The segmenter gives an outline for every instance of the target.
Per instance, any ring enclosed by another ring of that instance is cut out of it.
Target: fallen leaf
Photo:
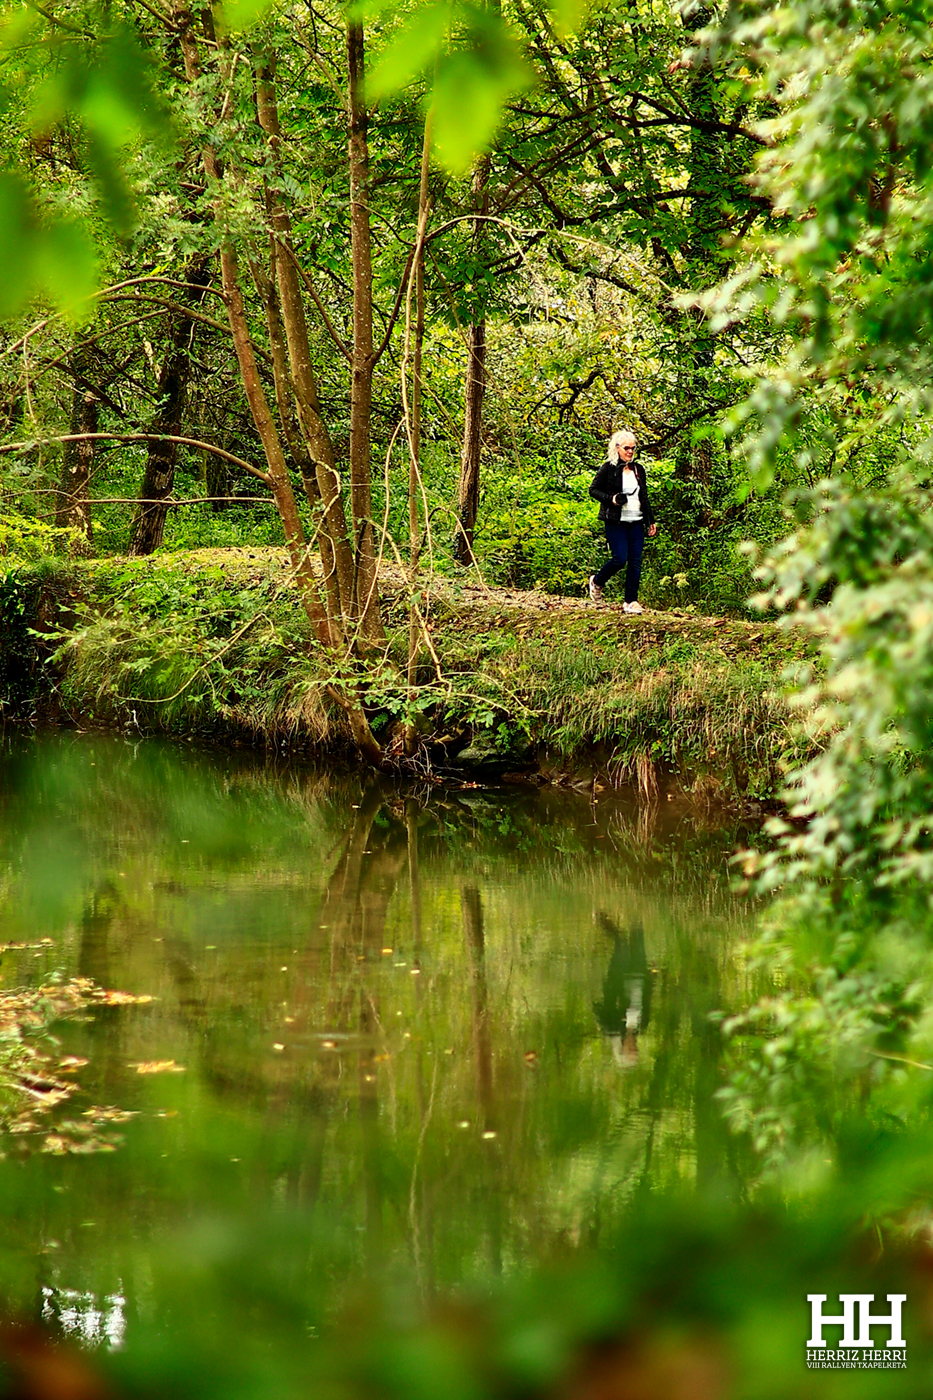
[[[138,1115],[138,1111],[125,1110],[112,1106],[94,1107],[83,1111],[83,1116],[91,1119],[92,1123],[115,1122],[123,1122]]]
[[[173,1060],[157,1061],[130,1063],[129,1068],[135,1068],[138,1074],[153,1074],[169,1072],[174,1073],[185,1072],[185,1067],[179,1065]]]

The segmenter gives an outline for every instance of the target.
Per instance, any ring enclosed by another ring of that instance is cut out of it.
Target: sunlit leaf
[[[530,85],[531,75],[516,45],[503,25],[474,35],[476,42],[447,56],[440,62],[433,90],[434,125],[433,132],[437,153],[446,167],[454,173],[466,170],[475,156],[490,144],[499,124],[505,103],[513,93]]]
[[[589,0],[551,0],[551,7],[556,31],[562,39],[566,39],[579,28],[589,8]]]
[[[135,204],[132,193],[127,184],[120,155],[100,140],[96,132],[90,131],[88,139],[90,162],[105,218],[121,234],[128,234],[134,222]]]
[[[367,79],[367,95],[374,100],[388,93],[403,88],[431,67],[445,48],[455,10],[446,0],[438,0],[419,9],[402,27],[391,41]]]
[[[347,17],[352,21],[366,23],[378,18],[388,12],[398,9],[395,0],[355,0],[347,9]]]
[[[233,33],[247,30],[257,23],[271,7],[272,0],[224,0],[223,4],[216,5],[214,9],[215,24],[220,33]]]
[[[26,186],[19,176],[8,172],[0,173],[0,291],[0,315],[7,316],[17,311],[29,295],[35,235],[35,218]]]
[[[90,313],[88,299],[92,295],[97,285],[98,264],[93,242],[86,228],[73,221],[61,221],[41,231],[36,240],[34,251],[35,278],[38,286],[54,300],[57,305],[77,319]]]

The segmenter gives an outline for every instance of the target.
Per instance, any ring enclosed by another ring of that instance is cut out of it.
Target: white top
[[[628,467],[623,467],[622,476],[622,498],[620,504],[620,522],[628,522],[641,521],[643,518],[638,481],[635,471]]]

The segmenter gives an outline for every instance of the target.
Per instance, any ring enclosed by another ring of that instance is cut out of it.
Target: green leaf
[[[468,36],[471,42],[440,61],[432,95],[434,114],[433,137],[439,158],[452,173],[463,173],[479,153],[490,144],[499,124],[505,103],[512,94],[531,85],[532,76],[515,41],[502,21],[491,17]]]
[[[0,173],[0,297],[0,316],[9,316],[20,308],[28,296],[36,232],[34,211],[24,182],[15,173]]]
[[[454,15],[454,8],[445,0],[436,0],[417,11],[395,35],[367,78],[366,87],[368,99],[375,100],[391,92],[402,89],[420,75],[431,68],[446,47]]]
[[[272,6],[273,0],[224,0],[223,4],[214,5],[214,16],[216,29],[222,33],[231,33],[244,31],[254,26]]]
[[[590,0],[551,0],[550,6],[553,17],[555,28],[560,38],[565,39],[575,32],[580,26],[590,7]]]
[[[43,230],[35,246],[35,268],[36,282],[74,319],[86,321],[94,311],[90,299],[98,285],[98,264],[93,241],[84,226],[70,220],[58,222]]]
[[[347,8],[346,14],[349,20],[364,24],[380,17],[387,12],[394,12],[397,8],[396,0],[354,0]]]

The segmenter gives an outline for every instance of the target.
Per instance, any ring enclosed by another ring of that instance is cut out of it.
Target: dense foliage
[[[7,502],[30,515],[75,514],[76,469],[92,504],[73,521],[99,553],[282,540],[282,524],[242,464],[263,465],[263,448],[219,297],[218,246],[236,250],[248,329],[309,532],[315,504],[302,505],[302,453],[275,377],[267,298],[277,273],[267,242],[276,198],[287,208],[287,242],[300,269],[321,418],[339,465],[359,450],[371,455],[372,519],[386,522],[404,558],[411,556],[410,414],[418,416],[419,495],[435,566],[451,558],[464,453],[463,398],[472,327],[483,324],[484,349],[476,558],[495,581],[576,592],[605,549],[586,488],[612,429],[630,422],[644,442],[665,528],[649,562],[650,588],[662,603],[676,574],[686,597],[741,607],[750,579],[733,546],[745,534],[772,539],[778,524],[773,502],[736,503],[737,470],[706,429],[740,395],[742,368],[776,342],[766,320],[720,334],[673,294],[713,284],[731,267],[735,239],[768,218],[767,200],[749,190],[746,177],[760,140],[751,125],[757,100],[731,57],[691,67],[679,56],[698,19],[646,6],[642,14],[596,5],[575,35],[538,9],[457,11],[447,54],[449,15],[442,6],[393,17],[371,9],[372,97],[366,113],[371,272],[361,265],[351,226],[353,173],[346,155],[347,51],[340,12],[323,8],[309,25],[290,11],[229,13],[217,70],[186,78],[182,10],[112,13],[96,42],[96,14],[76,4],[73,14],[7,24],[6,79],[21,95],[5,112],[12,179],[29,191],[38,228],[92,240],[100,290],[88,300],[74,255],[67,278],[78,326],[54,315],[12,324],[5,358],[7,440],[27,444],[4,462]],[[371,422],[356,420],[347,368],[370,291],[375,338]],[[407,278],[415,249],[425,106],[443,162],[426,168],[423,311]],[[257,118],[254,89],[272,54],[281,140],[272,144]],[[143,55],[151,97],[127,120],[129,73]],[[64,260],[49,253],[34,275],[10,277],[11,299],[24,293]],[[53,441],[69,431],[99,433],[79,464],[75,446]],[[171,433],[189,443],[127,442],[120,435]],[[464,174],[464,140],[492,147]],[[451,84],[474,95],[445,119]],[[138,497],[173,503],[148,513],[132,503]]]
[[[7,33],[24,101],[5,111],[15,172],[7,176],[8,242],[33,218],[59,262],[11,263],[17,279],[63,301],[60,250],[74,240],[75,286],[92,285],[90,242],[108,285],[76,325],[54,313],[13,327],[6,357],[9,462],[3,496],[10,515],[49,519],[44,501],[69,495],[67,472],[94,484],[77,516],[59,519],[91,548],[125,549],[130,524],[126,498],[137,495],[142,449],[125,445],[69,456],[55,444],[69,415],[84,443],[147,431],[157,446],[170,436],[162,408],[175,403],[170,486],[202,497],[196,514],[171,516],[172,543],[290,539],[297,566],[301,537],[319,533],[320,501],[311,489],[290,520],[281,505],[314,445],[306,423],[293,433],[273,282],[284,257],[302,266],[317,394],[298,399],[298,419],[315,400],[337,463],[363,495],[342,495],[359,557],[385,549],[408,577],[407,701],[416,700],[420,629],[418,568],[447,567],[470,455],[460,407],[469,365],[482,364],[482,494],[470,545],[496,578],[568,591],[582,584],[599,543],[584,489],[607,430],[626,420],[644,437],[664,529],[648,593],[741,605],[752,571],[732,550],[742,536],[757,544],[763,600],[822,644],[826,673],[801,678],[799,695],[820,728],[821,753],[791,775],[786,816],[771,823],[772,848],[744,856],[744,875],[769,903],[758,953],[770,989],[751,1007],[724,1007],[734,1066],[721,1103],[760,1156],[763,1210],[776,1184],[785,1207],[849,1240],[867,1227],[881,1243],[928,1238],[932,966],[930,955],[933,594],[930,513],[931,180],[930,17],[926,6],[845,0],[709,9],[595,8],[572,36],[531,5],[495,13],[486,31],[471,9],[438,70],[441,89],[474,52],[484,77],[487,150],[464,175],[465,146],[437,166],[429,159],[433,39],[402,63],[398,35],[427,34],[435,12],[374,22],[383,96],[362,112],[359,28],[345,58],[340,14],[321,10],[308,26],[284,10],[266,13],[244,39],[198,30],[205,70],[182,77],[184,18],[116,30],[104,42],[101,84],[143,50],[155,99],[109,147],[95,127],[107,105],[90,79],[47,86],[88,40],[84,14]],[[384,640],[356,583],[329,619],[342,652],[339,699],[371,728],[363,677]],[[352,224],[362,170],[344,159],[346,88],[368,143],[368,272]],[[256,108],[274,50],[281,138],[271,136]],[[263,455],[280,512],[244,499]],[[241,321],[224,326],[213,272],[217,252],[228,259],[220,304],[244,297]],[[238,332],[256,348],[253,382],[229,349]],[[276,402],[277,426],[262,436],[258,391]],[[290,451],[278,477],[267,446],[278,432]],[[176,146],[158,146],[159,110],[171,114]],[[361,412],[358,379],[372,391]]]

